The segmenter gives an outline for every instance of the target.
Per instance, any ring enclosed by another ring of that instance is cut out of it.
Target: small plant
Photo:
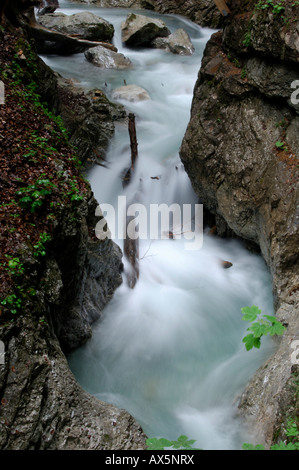
[[[49,235],[45,232],[44,232],[40,234],[40,238],[38,242],[34,245],[34,250],[35,248],[34,255],[35,257],[44,256],[46,255],[46,249],[45,245],[51,240],[51,236]]]
[[[23,274],[24,273],[24,269],[23,265],[18,257],[11,257],[10,255],[6,255],[7,260],[7,264],[6,269],[9,273],[9,274],[14,276],[16,275],[18,276]]]
[[[282,141],[277,141],[275,144],[277,148],[284,151],[288,151],[288,148],[286,144]]]
[[[147,450],[163,450],[167,448],[174,450],[182,449],[195,450],[200,450],[202,449],[197,449],[191,446],[197,441],[193,440],[189,440],[187,436],[182,435],[175,441],[171,441],[164,438],[156,439],[158,438],[148,438],[146,441],[147,446]]]
[[[20,309],[22,305],[22,300],[15,294],[11,294],[9,295],[1,301],[1,305],[2,305],[8,309],[10,309],[10,311],[12,314],[16,314],[19,308]]]
[[[251,31],[247,31],[244,36],[243,44],[245,47],[249,47],[251,43]]]
[[[286,329],[274,316],[266,315],[261,316],[261,311],[258,307],[253,305],[252,307],[245,307],[241,309],[243,315],[242,320],[252,322],[251,326],[246,330],[252,332],[242,339],[244,343],[247,351],[252,349],[253,347],[260,348],[262,336],[267,336],[282,335]]]
[[[22,196],[19,202],[20,206],[24,209],[29,209],[33,213],[44,204],[46,197],[51,194],[52,191],[55,186],[49,179],[45,179],[42,175],[35,183],[28,186],[24,187],[17,191],[17,196]]]

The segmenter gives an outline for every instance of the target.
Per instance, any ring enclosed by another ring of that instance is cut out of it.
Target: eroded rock
[[[151,47],[152,41],[158,37],[165,37],[170,35],[170,31],[162,20],[154,18],[150,18],[146,16],[142,15],[137,15],[132,13],[128,16],[126,20],[122,25],[122,40],[127,46],[138,47]]]
[[[185,55],[192,55],[194,52],[194,47],[187,32],[182,29],[179,29],[167,37],[163,38],[159,37],[153,41],[153,46],[157,48],[164,49],[174,54]]]
[[[84,54],[87,60],[95,65],[95,66],[108,69],[110,68],[121,69],[127,69],[132,68],[133,65],[131,61],[121,53],[115,52],[108,49],[102,46],[97,46],[97,47],[86,50]]]
[[[77,36],[83,39],[94,41],[111,41],[114,34],[114,26],[104,19],[90,12],[81,12],[70,15],[59,12],[60,13],[48,14],[38,17],[38,22],[47,29],[50,29],[60,33]]]

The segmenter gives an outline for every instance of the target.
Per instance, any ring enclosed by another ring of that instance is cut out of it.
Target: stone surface
[[[87,60],[97,66],[103,68],[127,69],[132,68],[132,62],[126,57],[121,53],[116,52],[109,50],[106,47],[98,46],[93,48],[86,50],[84,54]]]
[[[77,87],[75,83],[65,80],[60,77],[58,81],[58,89],[60,101],[60,112],[65,126],[69,134],[70,141],[77,149],[77,154],[86,169],[95,163],[101,164],[105,164],[106,152],[111,139],[114,134],[116,121],[124,119],[126,115],[124,108],[120,105],[110,102],[102,90],[92,90],[87,93],[83,90]]]
[[[153,46],[157,48],[164,49],[174,54],[185,55],[192,55],[194,52],[194,47],[192,43],[188,34],[182,29],[178,29],[172,34],[165,38],[158,38],[153,41]]]
[[[140,47],[151,47],[152,41],[158,37],[165,37],[170,35],[170,31],[162,20],[132,13],[128,15],[126,21],[122,23],[122,40],[127,46]]]
[[[217,226],[218,234],[222,236],[234,234],[259,246],[272,276],[275,310],[278,319],[287,325],[287,332],[277,343],[277,351],[254,376],[239,400],[240,411],[250,424],[256,443],[263,443],[269,446],[276,438],[274,432],[288,420],[279,407],[292,373],[291,350],[291,339],[298,336],[299,286],[299,210],[298,166],[299,146],[298,117],[294,106],[290,106],[291,83],[296,73],[294,48],[286,48],[282,18],[273,17],[268,10],[264,12],[259,24],[253,19],[255,27],[253,45],[244,46],[243,41],[254,2],[243,3],[236,0],[228,3],[235,15],[228,21],[223,33],[219,32],[213,35],[206,47],[201,68],[195,88],[190,122],[180,151],[181,158],[195,190],[205,208],[205,213],[212,214]],[[293,18],[298,18],[298,6],[286,11]],[[298,29],[298,20],[292,22],[289,32]],[[276,142],[284,141],[285,150],[277,149]],[[286,60],[280,61],[280,52],[284,47]]]
[[[94,41],[111,41],[114,34],[114,26],[104,19],[90,12],[81,12],[69,15],[60,12],[56,13],[43,15],[37,17],[40,24],[46,28],[54,30],[54,31],[69,35],[76,35],[83,39]]]
[[[122,87],[121,87],[114,90],[112,94],[112,98],[116,100],[124,100],[132,102],[133,102],[143,101],[151,99],[147,91],[141,87],[140,87],[136,85],[127,85]]]

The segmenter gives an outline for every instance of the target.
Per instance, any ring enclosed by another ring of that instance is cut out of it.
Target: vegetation
[[[256,348],[260,348],[261,342],[261,338],[268,335],[272,336],[277,335],[282,335],[286,329],[274,316],[266,315],[261,316],[261,311],[258,307],[253,305],[252,307],[245,307],[241,309],[243,314],[242,320],[252,322],[251,326],[246,330],[251,332],[245,337],[242,339],[245,344],[246,350],[250,350],[254,347]]]
[[[162,438],[159,439],[155,438],[148,438],[146,441],[147,446],[147,450],[163,450],[166,448],[170,450],[182,450],[180,449],[189,450],[202,450],[192,447],[193,445],[196,441],[194,440],[189,440],[187,436],[183,435],[181,435],[176,441],[172,441]]]
[[[1,143],[0,158],[1,172],[0,181],[1,193],[0,216],[0,240],[1,244],[0,263],[0,321],[5,322],[13,315],[24,310],[27,301],[35,294],[40,282],[39,269],[43,269],[42,264],[53,237],[53,233],[58,219],[66,213],[71,213],[73,221],[77,216],[77,209],[89,190],[81,174],[80,163],[73,148],[68,141],[68,135],[60,117],[54,114],[43,101],[39,93],[37,58],[29,43],[17,34],[1,30],[0,35],[1,46],[0,55],[0,80],[4,83],[5,95],[5,103],[0,106],[0,139]]]

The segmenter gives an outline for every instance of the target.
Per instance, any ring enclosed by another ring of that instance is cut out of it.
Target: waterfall
[[[103,313],[102,318],[93,326],[93,336],[88,343],[69,356],[69,363],[78,381],[86,390],[100,399],[126,409],[136,418],[148,436],[175,439],[182,434],[196,440],[196,446],[207,450],[220,449],[239,449],[248,436],[242,421],[236,417],[237,398],[250,378],[273,350],[274,346],[271,339],[265,339],[260,350],[246,351],[242,341],[248,326],[242,319],[241,308],[255,304],[266,314],[273,314],[273,305],[270,276],[262,257],[247,251],[241,242],[234,240],[221,240],[204,232],[203,246],[197,250],[187,250],[184,238],[139,240],[139,278],[134,289],[128,287],[124,272],[124,281]],[[132,70],[101,70],[86,61],[82,53],[67,57],[42,57],[50,66],[64,76],[78,80],[85,88],[102,88],[110,98],[114,89],[126,83],[139,85],[149,93],[150,100],[135,103],[123,102],[129,112],[135,114],[138,143],[138,159],[130,185],[123,188],[121,176],[130,165],[130,145],[127,125],[118,124],[107,155],[107,168],[97,166],[90,171],[88,178],[99,204],[108,204],[117,209],[119,197],[136,195],[147,209],[153,204],[194,205],[198,202],[179,158],[179,149],[189,120],[193,91],[205,45],[213,31],[198,26],[182,17],[171,15],[162,17],[171,31],[181,27],[187,31],[195,47],[193,56],[179,56],[157,49],[140,50],[126,49],[121,42],[120,27],[129,10],[95,8],[91,5],[79,5],[61,1],[62,11],[68,14],[84,10],[92,11],[114,24],[116,32],[114,42],[118,49],[134,63]],[[219,260],[227,260],[233,264],[230,269],[223,269]],[[150,16],[161,17],[154,12],[141,12]],[[123,241],[116,236],[115,240],[123,249]]]

